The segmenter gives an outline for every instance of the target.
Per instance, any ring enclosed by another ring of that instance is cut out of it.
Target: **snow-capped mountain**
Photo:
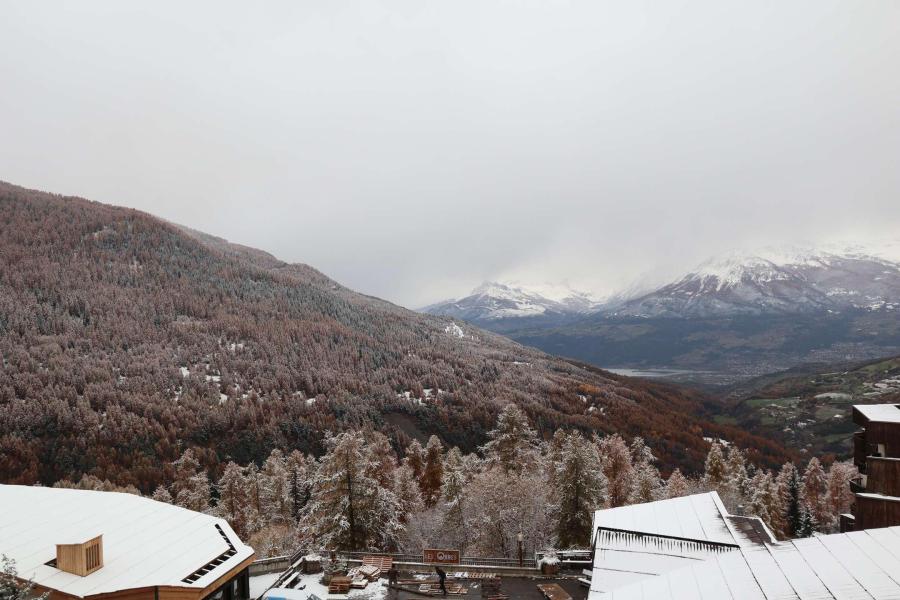
[[[707,261],[679,279],[654,291],[624,303],[611,312],[609,316],[628,317],[703,317],[737,315],[806,313],[818,311],[869,310],[900,310],[900,262],[896,258],[898,245],[890,244],[876,248],[866,248],[861,246],[785,247],[764,249],[753,253],[733,253]]]
[[[438,315],[449,316],[478,323],[510,319],[536,317],[560,317],[590,313],[596,311],[600,304],[600,300],[588,293],[576,290],[566,285],[528,285],[512,282],[485,282],[463,298],[436,303],[422,309],[423,312]]]

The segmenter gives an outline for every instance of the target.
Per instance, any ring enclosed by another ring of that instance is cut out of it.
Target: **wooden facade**
[[[896,526],[900,521],[900,499],[888,497],[863,495],[856,495],[854,511],[854,530],[860,530]]]
[[[856,497],[851,515],[842,515],[841,524],[842,531],[859,530],[900,525],[900,407],[893,405],[861,405],[853,407],[853,421],[862,428],[853,435],[853,460],[862,476],[850,486]]]

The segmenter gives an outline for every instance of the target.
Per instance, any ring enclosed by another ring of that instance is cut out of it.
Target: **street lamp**
[[[519,566],[523,568],[524,552],[524,536],[521,530],[520,530],[517,535],[518,556]]]

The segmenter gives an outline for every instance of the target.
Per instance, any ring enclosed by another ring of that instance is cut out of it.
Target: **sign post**
[[[440,549],[424,549],[423,554],[423,562],[427,563],[446,564],[460,564],[460,550]]]

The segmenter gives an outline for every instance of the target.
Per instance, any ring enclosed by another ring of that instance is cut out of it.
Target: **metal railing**
[[[536,561],[534,557],[528,557],[524,558],[521,564],[517,558],[495,557],[462,557],[457,565],[445,565],[450,568],[456,566],[484,566],[518,568],[536,568]],[[338,552],[337,555],[350,560],[362,560],[363,557],[375,555],[380,556],[389,556],[393,558],[395,562],[401,562],[431,564],[424,561],[423,554],[401,553],[357,552]]]

